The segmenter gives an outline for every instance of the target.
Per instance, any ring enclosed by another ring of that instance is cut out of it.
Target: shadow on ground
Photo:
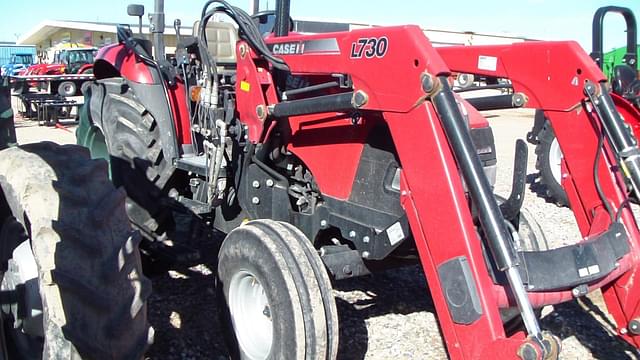
[[[420,267],[416,265],[390,270],[359,278],[344,280],[334,283],[334,288],[337,292],[336,303],[337,303],[340,325],[340,342],[338,359],[363,359],[368,349],[369,335],[366,323],[368,319],[389,314],[407,314],[425,311],[435,313],[435,309],[429,292],[426,286],[426,281]]]
[[[582,345],[589,350],[595,359],[636,359],[640,358],[636,349],[632,346],[616,336],[611,329],[617,328],[602,310],[586,297],[582,298],[554,306],[554,311],[544,317],[541,321],[541,326],[563,340],[573,337]]]

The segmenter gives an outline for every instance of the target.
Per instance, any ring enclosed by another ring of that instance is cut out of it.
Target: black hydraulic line
[[[274,105],[269,113],[276,118],[327,112],[339,112],[356,110],[357,108],[352,102],[354,95],[353,91],[344,93],[321,96],[305,99],[282,102]]]
[[[239,28],[239,37],[247,41],[252,48],[259,54],[265,58],[277,69],[285,71],[289,71],[287,64],[280,58],[273,55],[269,49],[251,17],[241,9],[230,5],[225,0],[210,0],[205,5],[201,19],[201,28],[206,27],[206,21],[217,12],[223,12],[233,19],[237,24]],[[213,3],[221,4],[211,10],[207,11],[208,6]]]
[[[613,101],[609,95],[605,82],[599,84],[599,94],[596,95],[598,101],[595,102],[595,105],[602,114],[602,122],[608,135],[617,151],[624,153],[630,151],[637,150],[636,146],[637,142],[634,138],[630,130],[618,112]],[[585,91],[589,92],[588,85],[594,85],[590,83],[585,87]]]
[[[507,109],[521,107],[523,103],[517,103],[513,100],[516,95],[508,94],[500,95],[490,96],[471,98],[464,99],[469,102],[472,106],[478,110],[482,111],[487,110],[492,110]]]
[[[596,86],[592,83],[587,83],[584,90],[587,95],[596,109],[601,121],[606,134],[613,148],[617,155],[624,174],[631,182],[633,188],[637,197],[640,192],[640,150],[638,149],[637,142],[630,128],[624,121],[616,109],[615,105],[608,92],[606,82],[599,83],[599,95],[596,90]]]
[[[290,15],[290,0],[276,0],[276,12],[275,35],[277,37],[283,37],[288,35],[289,31],[290,21],[289,23]]]
[[[439,77],[442,88],[432,99],[446,135],[474,204],[478,212],[478,217],[497,267],[500,271],[504,271],[518,264],[518,260],[504,218],[497,203],[474,146],[465,121],[459,109],[453,93],[449,87],[448,80],[444,75]]]
[[[594,161],[593,170],[594,183],[596,191],[608,214],[610,218],[610,221],[614,222],[614,215],[613,210],[602,189],[599,176],[599,163],[602,152],[604,149],[604,131],[601,126],[597,126],[599,131],[595,157]]]
[[[339,86],[339,82],[333,81],[309,86],[306,87],[289,90],[282,93],[283,98],[284,98],[296,95],[310,92]]]

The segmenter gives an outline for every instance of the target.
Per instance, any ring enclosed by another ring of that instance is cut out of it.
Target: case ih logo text
[[[385,36],[378,38],[361,38],[356,41],[352,43],[350,57],[354,59],[359,59],[363,57],[367,58],[371,58],[376,57],[381,58],[385,56],[388,49],[388,40]]]
[[[274,44],[272,52],[274,55],[285,55],[302,54],[304,51],[304,43],[300,42],[295,42],[291,43],[286,43]]]

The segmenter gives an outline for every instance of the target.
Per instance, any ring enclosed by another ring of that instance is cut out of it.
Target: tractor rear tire
[[[338,343],[338,322],[335,300],[331,294],[331,284],[317,253],[307,238],[298,230],[289,225],[270,220],[254,220],[231,231],[223,242],[218,259],[218,275],[217,279],[219,308],[223,324],[227,324],[227,335],[232,358],[239,359],[336,359]]]
[[[148,325],[146,300],[150,293],[150,283],[142,273],[138,245],[141,237],[131,229],[124,210],[125,191],[115,189],[108,179],[106,162],[99,160],[90,160],[87,149],[72,145],[62,146],[46,142],[5,149],[0,154],[0,206],[1,226],[0,233],[2,265],[2,293],[17,293],[16,303],[1,305],[3,358],[16,359],[138,359],[142,357],[152,338],[153,331]]]
[[[104,82],[123,84],[119,86],[107,86],[103,89],[121,88],[121,94],[105,90],[103,102],[102,119],[90,119],[92,124],[99,120],[103,132],[102,136],[93,136],[93,140],[100,139],[107,144],[82,144],[92,149],[106,145],[109,156],[111,178],[116,187],[123,186],[127,194],[127,212],[133,224],[137,227],[148,237],[154,240],[159,238],[174,227],[174,221],[171,209],[163,205],[162,201],[166,196],[165,187],[173,172],[171,164],[164,156],[160,132],[155,118],[137,99],[135,95],[124,79],[104,79],[85,88],[85,103],[88,103],[96,87],[102,87]],[[91,154],[95,157],[103,157],[104,154]]]
[[[547,121],[538,135],[539,142],[535,150],[537,157],[536,164],[536,168],[539,172],[540,176],[540,183],[545,186],[545,192],[546,198],[560,206],[568,206],[569,202],[566,193],[561,184],[561,167],[562,153],[550,123]]]

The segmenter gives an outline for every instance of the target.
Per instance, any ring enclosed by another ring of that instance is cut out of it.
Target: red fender
[[[92,63],[90,64],[86,64],[81,67],[78,71],[77,73],[79,74],[83,74],[87,73],[92,70],[93,70],[93,65]]]
[[[136,57],[134,53],[123,44],[113,44],[100,49],[96,57],[94,65],[94,73],[97,79],[103,78],[112,74],[109,68],[114,69],[123,77],[131,81],[144,84],[151,84],[155,83],[151,72],[149,66]]]

